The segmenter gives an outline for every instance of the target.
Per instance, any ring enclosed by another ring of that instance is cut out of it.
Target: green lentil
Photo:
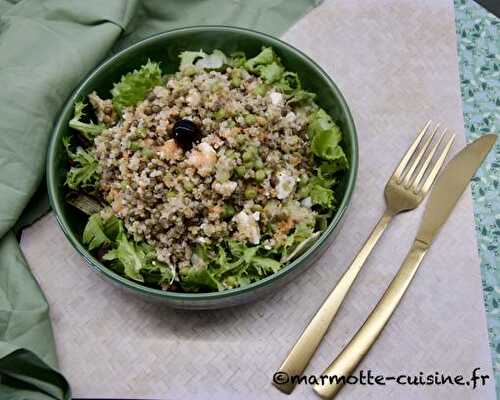
[[[246,174],[246,170],[247,170],[245,166],[241,165],[239,167],[238,165],[235,169],[236,174],[240,177],[242,177]]]
[[[221,120],[225,117],[226,113],[224,109],[222,108],[215,113],[214,117],[216,121],[220,121]]]
[[[254,160],[258,153],[258,151],[256,147],[252,146],[248,146],[244,152],[243,151],[242,157],[243,161],[250,161]]]
[[[263,84],[258,84],[254,90],[254,92],[255,94],[263,97],[267,93],[268,89],[267,85]]]
[[[266,177],[266,175],[267,175],[265,170],[260,169],[256,171],[255,176],[255,180],[259,182],[263,182]]]
[[[130,142],[129,147],[129,149],[133,151],[137,151],[141,150],[142,147],[140,143],[136,142]]]
[[[259,204],[254,204],[252,207],[252,211],[259,211],[259,212],[263,210],[263,207]]]
[[[140,127],[142,128],[137,128],[135,134],[140,138],[145,138],[147,135],[147,129],[144,127]]]
[[[256,123],[256,119],[255,115],[249,114],[245,116],[245,120],[246,124],[251,125],[255,124]]]
[[[183,184],[184,189],[188,192],[191,192],[194,188],[193,184],[191,182],[187,181],[186,180]]]
[[[236,214],[236,211],[233,205],[229,203],[224,203],[223,213],[223,217],[227,218],[230,217],[231,217]]]
[[[237,88],[241,86],[241,82],[242,82],[241,78],[237,77],[233,77],[230,82],[232,87]]]
[[[155,154],[155,153],[152,149],[148,148],[144,148],[142,151],[143,154],[146,159],[151,159]]]
[[[192,66],[188,66],[182,70],[182,74],[185,76],[191,76],[195,75],[197,71],[196,67]]]
[[[211,93],[215,93],[222,89],[222,86],[217,82],[213,82],[210,87],[210,91]]]
[[[248,186],[245,190],[244,195],[246,199],[251,199],[255,197],[256,197],[257,193],[256,189],[253,187],[252,186]]]

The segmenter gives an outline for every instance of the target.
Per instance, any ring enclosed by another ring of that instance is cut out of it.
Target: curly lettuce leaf
[[[271,258],[258,256],[253,256],[250,261],[250,265],[256,268],[258,274],[264,276],[269,274],[274,273],[280,270],[282,266],[280,262],[276,260]]]
[[[143,243],[136,243],[129,240],[124,232],[120,232],[115,241],[116,247],[106,253],[103,257],[104,260],[113,261],[115,266],[120,266],[124,275],[129,278],[136,281],[141,282],[161,284],[170,284],[174,277],[174,274],[171,268],[167,265],[157,260],[153,248]]]
[[[256,72],[260,75],[265,83],[270,84],[280,80],[284,72],[284,67],[275,62],[265,65],[259,66]]]
[[[216,49],[210,54],[205,53],[203,50],[197,51],[185,51],[180,54],[180,63],[179,70],[183,71],[189,68],[204,69],[210,70],[215,69],[221,69],[224,65],[228,65],[230,60],[222,51]]]
[[[93,250],[102,246],[107,245],[111,243],[111,241],[104,232],[102,219],[99,214],[94,214],[89,217],[83,233],[82,240],[89,250]]]
[[[203,69],[219,69],[226,65],[228,61],[227,57],[222,51],[218,50],[214,50],[211,54],[208,54],[201,58],[195,63],[195,67]]]
[[[334,193],[332,188],[335,183],[335,178],[331,177],[327,179],[317,176],[311,178],[307,184],[306,192],[311,199],[313,205],[317,205],[324,209],[329,209],[333,207],[335,203]]]
[[[103,257],[104,260],[111,261],[116,261],[123,267],[123,272],[127,277],[140,282],[144,282],[144,279],[140,273],[140,272],[143,267],[143,262],[145,258],[145,254],[141,250],[136,248],[135,244],[127,239],[126,235],[123,233],[118,236],[116,243],[117,247],[107,252]]]
[[[339,145],[341,137],[340,130],[333,128],[332,129],[321,131],[316,133],[311,142],[311,150],[313,154],[320,158],[324,160],[334,160],[340,157],[342,150]]]
[[[263,47],[260,53],[256,56],[246,61],[244,65],[246,69],[252,72],[257,72],[257,67],[259,66],[272,64],[274,62],[279,62],[279,59],[271,47]]]
[[[294,230],[287,238],[283,245],[282,252],[282,257],[281,262],[285,262],[290,260],[290,256],[294,253],[295,249],[299,246],[305,241],[312,237],[314,233],[314,227],[309,224],[300,223],[296,226]]]
[[[336,160],[340,160],[340,166],[346,160],[345,155],[339,144],[342,138],[342,134],[339,127],[335,124],[329,115],[322,109],[318,109],[310,118],[308,128],[308,134],[311,139],[311,150],[314,155],[324,160],[332,161]]]
[[[287,103],[290,104],[312,104],[316,97],[316,94],[311,92],[306,91],[302,89],[297,89],[299,90],[294,91],[291,96],[287,99]]]
[[[230,55],[227,62],[228,64],[229,65],[234,68],[238,68],[243,67],[246,62],[246,56],[244,52],[235,52]]]
[[[300,80],[298,74],[294,72],[286,71],[281,76],[280,81],[275,84],[275,87],[279,89],[286,94],[291,94],[296,91],[302,88]]]
[[[228,288],[241,287],[279,270],[282,264],[278,261],[274,259],[258,253],[261,249],[260,246],[248,246],[239,241],[229,240],[223,245],[217,245],[215,251],[210,251],[205,248],[202,250],[195,250],[192,260],[192,266],[187,268],[183,268],[180,275],[180,283],[185,291],[222,290]],[[200,259],[205,262],[199,262]]]
[[[179,54],[180,62],[179,70],[183,70],[188,67],[193,67],[195,63],[197,60],[206,56],[206,53],[202,50],[198,50],[200,51],[184,51]]]
[[[143,100],[148,92],[152,90],[156,86],[161,85],[162,81],[161,76],[161,71],[158,63],[152,62],[148,59],[147,63],[142,66],[137,70],[135,70],[126,74],[121,78],[120,82],[116,83],[111,91],[113,105],[119,111],[128,106],[134,105]]]
[[[144,283],[156,284],[164,288],[168,287],[173,281],[175,277],[175,269],[159,261],[156,257],[156,253],[152,247],[144,243],[138,243],[136,246],[143,249],[145,255],[145,259],[142,270],[140,272],[144,279]]]
[[[74,114],[73,118],[69,122],[69,126],[74,129],[80,132],[87,140],[91,141],[103,131],[107,127],[103,124],[96,124],[91,121],[87,123],[81,121],[82,117],[86,114],[83,111],[87,104],[81,101],[77,101],[74,105]]]
[[[330,179],[338,172],[343,170],[348,169],[349,165],[347,158],[343,151],[339,146],[340,152],[338,149],[336,152],[336,159],[328,161],[323,161],[318,168],[317,174],[320,179]]]
[[[285,94],[287,98],[287,104],[303,105],[307,105],[314,108],[318,107],[314,103],[314,99],[316,98],[316,94],[303,89],[298,74],[294,72],[286,71],[281,75],[279,82],[274,82],[274,87]]]
[[[324,109],[319,108],[319,109],[310,115],[309,119],[308,130],[308,134],[309,138],[313,138],[318,132],[326,131],[337,127],[331,118]]]
[[[95,189],[99,181],[101,173],[101,168],[95,156],[91,150],[85,150],[81,147],[78,147],[75,152],[71,152],[69,144],[69,139],[67,138],[62,140],[65,147],[69,158],[72,162],[74,164],[67,173],[65,184],[71,189],[76,190],[80,188],[83,189]]]
[[[89,250],[93,250],[100,247],[110,245],[115,241],[117,237],[123,230],[122,222],[116,216],[112,215],[108,218],[103,218],[101,213],[95,213],[90,216],[84,229],[82,240]]]
[[[180,272],[180,283],[183,289],[188,292],[198,292],[204,290],[224,290],[222,285],[207,268],[192,266],[194,267],[183,268]]]
[[[309,195],[313,204],[327,209],[333,207],[335,203],[334,193],[332,189],[323,186],[318,184],[313,184],[310,189]]]

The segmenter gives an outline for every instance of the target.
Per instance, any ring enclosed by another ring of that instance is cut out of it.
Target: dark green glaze
[[[275,290],[312,264],[332,240],[349,204],[356,180],[358,161],[358,153],[356,131],[349,109],[341,93],[325,72],[313,61],[295,48],[273,37],[257,32],[240,28],[220,26],[200,26],[178,29],[159,34],[137,43],[111,57],[94,70],[81,84],[67,101],[58,120],[49,146],[47,160],[47,183],[50,200],[58,221],[68,239],[93,269],[114,282],[135,292],[160,300],[167,305],[179,308],[201,309],[218,308],[239,304],[254,300]],[[246,287],[219,292],[195,294],[168,292],[143,286],[116,274],[97,261],[80,242],[81,234],[87,220],[64,201],[64,182],[67,169],[67,160],[61,138],[69,134],[68,123],[72,116],[74,100],[84,98],[95,89],[104,98],[108,97],[113,82],[118,81],[122,75],[142,65],[149,59],[160,62],[164,73],[168,73],[177,71],[179,61],[178,56],[181,51],[202,49],[208,51],[219,48],[227,54],[237,51],[243,51],[250,57],[258,53],[262,46],[272,46],[281,58],[287,69],[298,73],[305,89],[317,93],[317,103],[328,112],[340,126],[344,134],[343,145],[352,166],[342,179],[337,195],[340,203],[336,214],[326,230],[312,247],[276,274],[265,278]]]

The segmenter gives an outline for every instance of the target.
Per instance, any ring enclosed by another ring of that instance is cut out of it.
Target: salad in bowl
[[[74,133],[64,139],[71,166],[67,173],[66,184],[70,198],[84,198],[94,205],[83,233],[83,243],[112,269],[135,281],[173,291],[218,291],[247,285],[279,270],[324,229],[335,208],[335,176],[350,166],[341,146],[342,133],[329,115],[314,103],[315,94],[302,89],[299,76],[291,71],[286,71],[273,49],[268,46],[252,59],[239,52],[228,56],[218,49],[207,55],[203,50],[181,52],[179,71],[171,75],[163,75],[159,64],[149,61],[140,68],[125,75],[112,89],[110,98],[103,99],[94,91],[88,97],[88,104],[82,100],[74,104],[74,117],[68,122]],[[84,120],[85,110],[92,108],[96,121]]]

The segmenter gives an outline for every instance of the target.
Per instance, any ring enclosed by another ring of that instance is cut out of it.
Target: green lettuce
[[[250,282],[271,274],[280,270],[282,266],[280,262],[272,258],[259,254],[262,246],[256,246],[248,247],[243,243],[236,241],[228,241],[227,243],[230,253],[234,259],[231,270],[237,270],[235,276],[237,280],[241,285],[241,278],[245,282]]]
[[[216,49],[210,54],[205,53],[203,50],[197,51],[186,51],[182,52],[179,56],[181,60],[179,68],[180,71],[186,70],[188,68],[209,69],[207,70],[219,69],[228,64],[229,60],[227,56],[221,51]]]
[[[260,246],[248,246],[241,242],[233,240],[229,240],[222,244],[217,245],[215,249],[210,250],[204,247],[197,247],[194,252],[196,256],[192,258],[192,266],[183,268],[180,272],[180,284],[184,290],[197,292],[207,290],[223,290],[227,288],[242,287],[273,273],[281,269],[282,263],[272,258],[265,255]]]
[[[309,195],[313,204],[325,209],[329,209],[333,207],[335,203],[334,193],[332,188],[336,182],[336,179],[333,177],[325,177],[315,176],[309,180],[308,184],[309,190]]]
[[[314,231],[314,227],[308,224],[298,224],[295,228],[293,232],[288,236],[283,246],[282,253],[283,258],[287,257],[298,245],[312,236]]]
[[[90,216],[84,229],[82,240],[89,250],[93,250],[100,247],[112,245],[118,236],[123,230],[122,222],[116,216],[112,215],[105,220],[100,213],[95,213]]]
[[[227,57],[222,51],[218,50],[214,50],[211,54],[208,54],[200,59],[195,63],[195,66],[202,69],[219,69],[223,67],[223,66],[227,64]]]
[[[347,169],[349,165],[347,158],[343,150],[339,147],[340,150],[336,150],[334,159],[329,161],[323,161],[318,168],[317,174],[319,178],[324,179],[330,179],[338,172]]]
[[[235,52],[230,55],[230,56],[227,62],[230,66],[234,68],[238,68],[243,67],[246,62],[246,56],[244,52]]]
[[[332,208],[335,202],[334,193],[332,189],[326,187],[319,184],[313,184],[310,189],[309,195],[313,204],[319,206],[323,208]]]
[[[162,81],[160,68],[158,63],[154,63],[149,60],[137,70],[135,70],[126,74],[121,78],[120,82],[116,83],[111,91],[113,105],[119,111],[128,106],[136,105],[139,102],[143,100],[148,92],[152,90],[156,86],[161,85]]]
[[[310,104],[312,105],[316,97],[316,94],[311,92],[306,91],[302,89],[297,89],[299,90],[294,91],[291,96],[287,99],[287,103],[290,104]]]
[[[280,82],[283,87],[287,86],[287,82],[281,82],[281,80],[284,76],[285,70],[280,60],[271,47],[264,47],[258,55],[246,61],[244,67],[249,71],[261,77],[265,83],[270,84],[276,82]]]
[[[308,134],[311,140],[311,150],[314,155],[323,160],[327,160],[331,163],[330,170],[336,169],[337,171],[348,167],[347,159],[340,145],[339,144],[342,139],[342,134],[339,127],[335,124],[329,115],[322,109],[318,109],[309,117]],[[326,166],[322,168],[325,170]]]
[[[338,128],[331,118],[324,109],[319,108],[319,109],[310,115],[309,119],[308,130],[308,134],[309,138],[313,138],[316,134],[323,131],[327,131],[333,129],[337,127]]]
[[[285,71],[281,76],[280,81],[275,84],[275,87],[279,89],[286,94],[290,94],[297,90],[301,90],[301,83],[298,74],[290,71]]]
[[[91,121],[87,123],[81,121],[82,117],[86,114],[83,111],[87,104],[78,100],[74,105],[74,114],[73,118],[69,122],[69,126],[74,129],[79,131],[85,138],[91,141],[104,130],[107,128],[104,124],[96,124]]]
[[[215,291],[224,289],[222,285],[213,275],[207,268],[199,267],[190,267],[181,269],[180,274],[180,283],[183,289],[188,292],[198,292],[204,290],[213,290]]]
[[[258,274],[263,276],[277,272],[281,269],[281,263],[274,259],[266,257],[255,256],[250,260],[250,265],[256,269]]]
[[[297,73],[286,71],[281,76],[280,81],[273,85],[287,96],[286,102],[289,104],[305,104],[309,105],[314,106],[313,101],[315,99],[316,95],[303,89],[298,75]]]
[[[118,234],[114,243],[116,247],[106,253],[103,257],[103,260],[112,261],[115,268],[119,270],[127,277],[136,281],[141,282],[161,284],[170,284],[174,277],[173,270],[167,265],[157,260],[155,254],[154,249],[150,246],[144,243],[137,243],[129,240],[123,231]]]
[[[180,62],[179,70],[183,70],[188,67],[193,67],[195,62],[197,60],[206,56],[206,53],[202,50],[198,50],[200,51],[186,51],[182,52],[179,54]]]
[[[332,129],[320,131],[316,133],[312,139],[311,144],[311,150],[314,155],[322,159],[327,160],[333,160],[341,156],[342,149],[340,148],[339,144],[341,137],[340,130],[332,128]]]
[[[265,83],[270,84],[277,81],[281,78],[284,71],[284,67],[275,62],[267,65],[263,65],[258,68],[257,73],[261,76]]]
[[[260,53],[256,56],[246,61],[244,65],[246,69],[252,72],[257,72],[258,66],[267,65],[271,64],[274,62],[279,61],[279,59],[271,47],[263,47]]]
[[[76,190],[80,188],[83,189],[95,189],[99,181],[101,173],[101,168],[95,156],[91,150],[85,150],[81,147],[78,147],[75,152],[71,151],[68,138],[64,138],[63,143],[65,147],[69,158],[72,162],[74,164],[67,173],[65,184],[71,189]]]
[[[141,242],[137,243],[128,239],[125,233],[122,221],[114,215],[110,213],[109,217],[103,217],[103,213],[95,213],[90,216],[84,230],[82,237],[82,241],[90,251],[103,247],[111,249],[103,256],[104,260],[111,262],[112,268],[123,274],[127,277],[139,282],[155,284],[170,284],[174,277],[174,272],[169,266],[157,260],[155,252],[153,248],[145,243]]]

